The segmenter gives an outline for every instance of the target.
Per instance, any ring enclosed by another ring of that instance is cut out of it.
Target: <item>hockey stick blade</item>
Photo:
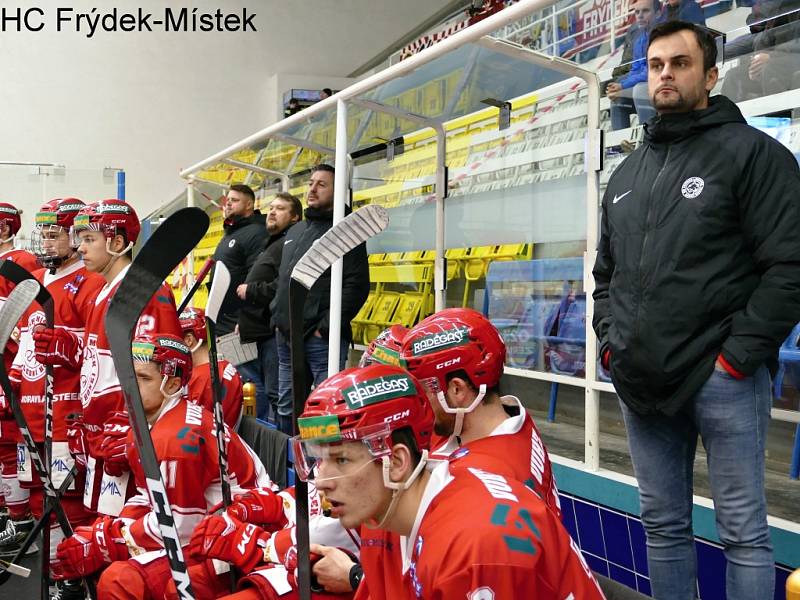
[[[177,311],[179,315],[188,307],[189,303],[197,291],[203,283],[211,268],[215,262],[213,258],[208,258],[200,270],[194,283],[178,307]]]
[[[0,312],[0,355],[4,352],[8,341],[19,320],[37,296],[41,287],[35,279],[27,279],[18,283],[10,293]]]
[[[335,262],[357,246],[386,229],[389,223],[388,212],[382,206],[370,204],[352,213],[343,219],[318,239],[296,264],[291,274],[291,278],[302,284],[305,288],[310,289],[323,273]]]
[[[195,208],[184,208],[171,215],[154,233],[141,249],[111,300],[105,319],[106,329],[118,378],[120,382],[144,473],[152,508],[155,512],[179,598],[192,600],[193,594],[179,538],[154,449],[136,378],[131,351],[131,343],[138,320],[142,312],[168,275],[198,243],[203,237],[209,226],[209,218],[202,210]]]
[[[231,278],[230,273],[227,267],[222,261],[216,263],[206,306],[206,316],[216,323],[218,319],[219,312],[224,301],[226,295],[230,286]]]

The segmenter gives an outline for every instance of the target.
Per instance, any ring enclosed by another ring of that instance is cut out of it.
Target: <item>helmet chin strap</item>
[[[203,339],[199,339],[195,345],[190,349],[190,352],[193,353],[198,349],[199,349],[202,344],[204,341]]]
[[[386,456],[382,457],[382,462],[383,480],[384,486],[392,490],[392,498],[388,507],[381,519],[376,523],[374,519],[364,523],[369,529],[381,529],[395,511],[399,500],[403,492],[408,489],[419,476],[424,469],[428,461],[428,450],[423,450],[418,464],[407,480],[403,482],[392,482],[390,478],[390,458]]]
[[[444,392],[439,391],[436,396],[444,412],[451,414],[455,414],[456,418],[453,433],[451,437],[460,437],[462,432],[464,416],[469,413],[475,410],[486,394],[487,388],[485,384],[481,384],[478,393],[472,403],[467,407],[452,408],[448,405]]]
[[[166,385],[170,376],[166,375],[163,375],[159,390],[164,399],[161,406],[149,421],[151,424],[155,422],[163,411],[165,406],[172,400],[178,398],[182,392],[182,388],[179,388],[174,394],[169,394],[166,390]]]
[[[111,257],[105,266],[100,273],[103,276],[109,271],[111,267],[117,259],[132,249],[134,244],[130,241],[124,249],[118,252],[113,251],[110,249],[111,239],[106,237],[106,251]]]
[[[15,239],[15,235],[13,233],[10,237],[5,239],[1,238],[0,239],[0,244],[5,244],[11,242]]]

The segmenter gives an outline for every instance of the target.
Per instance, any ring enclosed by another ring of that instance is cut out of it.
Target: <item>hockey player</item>
[[[19,432],[6,399],[0,390],[0,472],[2,476],[0,483],[0,559],[10,557],[15,555],[19,545],[33,524],[30,514],[29,491],[22,487],[17,477],[17,441]],[[0,203],[0,260],[7,260],[17,263],[30,272],[37,268],[36,258],[29,252],[14,247],[14,240],[21,227],[21,212],[10,203]],[[17,350],[17,331],[8,341],[3,356],[6,370],[9,371]],[[5,301],[14,284],[0,276],[0,309]],[[29,552],[34,553],[37,549],[34,543]]]
[[[218,456],[213,416],[195,403],[188,402],[184,392],[192,371],[190,352],[179,336],[157,334],[150,336],[139,336],[134,340],[132,351],[140,394],[175,521],[175,529],[184,547],[194,527],[221,498]],[[106,567],[97,587],[98,598],[162,599],[171,578],[156,514],[150,505],[143,472],[132,432],[126,432],[127,457],[136,481],[137,494],[127,501],[118,518],[101,515],[92,526],[76,528],[74,535],[60,543],[57,553],[58,562],[54,567],[61,577],[74,578],[95,573]],[[270,486],[269,478],[258,458],[236,434],[226,428],[229,475],[233,491]]]
[[[129,492],[133,491],[129,471],[108,473],[103,467],[104,454],[101,449],[105,420],[114,413],[124,411],[124,398],[114,366],[104,324],[107,307],[131,263],[131,251],[140,231],[139,220],[133,208],[123,201],[110,198],[84,207],[75,217],[72,231],[85,267],[89,272],[102,274],[106,282],[90,305],[83,339],[68,330],[40,328],[33,333],[37,359],[43,364],[51,364],[79,370],[81,383],[80,395],[84,418],[69,431],[75,453],[86,452],[87,482],[84,493],[84,503],[89,509],[108,515],[118,515]],[[180,336],[181,332],[171,288],[163,284],[143,311],[137,326],[137,334],[159,332]]]
[[[434,433],[447,439],[444,444],[433,448],[433,457],[445,458],[457,451],[464,455],[463,462],[495,472],[502,472],[527,485],[560,517],[560,504],[549,457],[534,422],[519,400],[513,396],[500,396],[498,389],[504,369],[506,346],[494,325],[480,313],[471,309],[454,308],[443,310],[423,320],[408,332],[402,342],[401,359],[404,365],[426,388],[436,418]]]
[[[362,355],[359,361],[359,367],[364,367],[375,363],[382,364],[401,365],[400,352],[403,339],[408,332],[407,328],[399,324],[395,324],[383,330],[369,345]]]
[[[34,276],[45,286],[53,298],[55,326],[83,337],[85,320],[95,296],[105,282],[101,276],[87,272],[80,260],[69,234],[75,216],[85,203],[74,198],[52,200],[44,204],[36,215],[36,223],[31,235],[31,247],[42,269],[33,271]],[[40,306],[34,303],[20,321],[19,349],[9,374],[12,385],[16,390],[30,433],[39,446],[40,456],[44,457],[45,427],[45,367],[35,359],[35,349],[32,334],[33,330],[45,324],[45,316]],[[58,366],[53,371],[53,426],[51,472],[53,484],[58,489],[75,462],[68,449],[67,422],[81,413],[79,372]],[[18,446],[19,478],[21,486],[30,490],[33,515],[38,519],[43,510],[43,490],[41,482],[33,468],[25,446],[20,437]],[[86,524],[94,519],[94,515],[84,509],[82,498],[85,480],[85,470],[79,467],[77,476],[62,497],[61,503],[72,525]],[[62,538],[61,530],[55,523],[51,528],[50,538],[52,550]]]
[[[396,533],[403,551],[401,587],[383,587],[381,574],[372,572],[372,563],[364,562],[364,580],[358,596],[437,598],[515,598],[524,590],[525,596],[542,600],[603,599],[602,592],[556,514],[529,488],[509,477],[469,465],[462,454],[445,461],[427,461],[434,419],[429,402],[418,381],[398,367],[375,365],[361,369],[348,369],[328,379],[313,391],[298,422],[299,436],[293,439],[298,477],[312,479],[332,504],[332,512],[346,528],[364,524]],[[468,518],[464,518],[465,502],[469,507]]]
[[[400,361],[425,387],[436,418],[432,443],[434,459],[446,459],[451,455],[459,457],[463,465],[505,475],[529,486],[560,518],[560,506],[549,457],[533,420],[516,397],[499,395],[498,390],[506,354],[505,344],[494,326],[478,312],[468,309],[446,309],[426,318],[408,332],[401,342]],[[398,587],[402,573],[402,559],[396,534],[362,527],[363,549],[361,555],[362,568],[382,580],[369,595],[372,600],[381,598],[381,590]],[[338,580],[343,580],[351,565],[340,555],[332,558],[338,565]],[[318,568],[329,568],[321,563]]]
[[[205,310],[197,308],[188,308],[178,316],[184,341],[191,350],[193,363],[192,376],[189,382],[189,398],[213,413],[213,398],[211,380],[209,354],[206,331]],[[218,370],[222,391],[223,416],[226,424],[236,430],[241,419],[243,402],[242,380],[236,368],[226,360],[218,359]]]

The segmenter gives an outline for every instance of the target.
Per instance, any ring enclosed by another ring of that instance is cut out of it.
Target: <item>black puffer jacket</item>
[[[279,273],[276,296],[271,305],[273,323],[285,336],[289,336],[289,309],[288,292],[291,272],[297,262],[318,238],[332,227],[332,211],[323,212],[312,208],[307,208],[304,213],[306,219],[290,227],[285,239]],[[350,322],[355,316],[365,301],[369,292],[369,268],[365,244],[361,244],[345,255],[343,262],[343,284],[342,288],[341,333],[343,339],[352,340]],[[324,338],[328,337],[330,295],[330,269],[327,269],[310,289],[304,309],[304,337],[310,336],[318,329]]]
[[[749,376],[763,363],[774,365],[778,347],[800,317],[800,176],[795,158],[783,145],[746,124],[737,106],[723,96],[715,96],[706,110],[659,116],[646,125],[646,142],[622,163],[610,179],[602,204],[602,224],[594,275],[596,283],[593,325],[601,343],[601,353],[610,349],[612,380],[622,400],[640,414],[657,411],[673,415],[703,384],[710,375],[719,352],[737,370]]]
[[[230,272],[231,276],[230,286],[220,309],[217,326],[217,335],[222,335],[232,332],[237,322],[243,303],[236,294],[236,288],[245,281],[246,276],[252,267],[268,236],[265,223],[265,216],[258,211],[249,217],[237,219],[230,222],[226,221],[224,225],[225,234],[219,243],[214,254],[214,260],[223,262]]]
[[[274,334],[274,329],[270,327],[271,315],[269,305],[274,297],[277,284],[277,277],[282,254],[283,242],[289,228],[269,237],[266,243],[265,248],[258,256],[245,281],[248,286],[244,303],[239,316],[239,329],[240,337],[243,342],[252,342],[261,341]]]

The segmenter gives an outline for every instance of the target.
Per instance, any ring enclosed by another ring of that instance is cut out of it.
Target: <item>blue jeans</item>
[[[639,485],[642,521],[646,532],[649,574],[654,598],[668,600],[691,600],[695,598],[697,568],[692,526],[693,463],[699,433],[705,447],[711,491],[714,502],[717,528],[727,561],[726,586],[728,600],[761,600],[774,597],[774,563],[768,527],[764,484],[765,472],[765,443],[770,415],[771,394],[768,370],[763,366],[752,376],[739,381],[716,369],[692,400],[674,416],[657,415],[641,417],[621,402],[635,474]]]
[[[258,406],[257,415],[261,420],[266,420],[271,408],[273,416],[278,414],[279,385],[279,358],[278,358],[276,337],[273,335],[259,343],[258,350],[259,354],[259,358],[261,362],[267,401],[263,407],[263,417],[261,404]]]
[[[279,364],[278,416],[292,416],[292,376],[289,340],[276,330],[276,339]],[[308,395],[311,385],[317,386],[328,377],[328,340],[320,337],[312,336],[305,339],[305,352],[307,379],[309,390],[304,390],[304,395]],[[340,353],[339,370],[343,370],[346,364],[349,342],[343,338],[340,342]]]

